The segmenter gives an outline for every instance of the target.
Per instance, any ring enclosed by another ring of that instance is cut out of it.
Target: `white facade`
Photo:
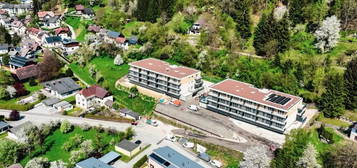
[[[94,96],[86,97],[79,93],[77,94],[76,95],[76,106],[85,109],[89,109],[90,107],[99,106],[106,106],[105,103],[105,102],[109,101],[113,101],[113,96],[109,96],[102,98],[97,97],[93,95]]]

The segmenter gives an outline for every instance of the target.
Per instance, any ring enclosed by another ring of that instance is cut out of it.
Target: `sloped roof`
[[[43,86],[52,90],[56,91],[60,94],[62,94],[76,91],[80,89],[80,86],[77,84],[75,82],[72,78],[68,77],[64,77],[66,78],[62,78],[46,82],[42,83]]]
[[[44,100],[41,102],[47,106],[51,106],[55,104],[56,104],[61,101],[60,99],[56,98],[49,98]]]
[[[105,163],[93,157],[87,159],[77,163],[76,166],[80,168],[113,168],[112,166],[108,165]]]
[[[85,97],[89,97],[94,96],[99,98],[103,98],[107,96],[109,92],[103,88],[96,85],[94,85],[88,88],[86,88],[80,91],[79,94],[81,94]]]
[[[120,112],[124,114],[128,115],[135,118],[137,121],[140,117],[140,114],[137,113],[129,109],[121,109],[121,111]]]
[[[47,43],[52,43],[61,42],[62,41],[61,37],[57,36],[49,36],[51,37],[46,37],[45,39]]]
[[[21,80],[29,79],[30,78],[35,77],[37,76],[39,72],[38,70],[38,66],[36,65],[30,65],[20,68],[16,69],[16,72],[15,72],[18,79]]]
[[[118,32],[111,31],[107,32],[108,37],[113,38],[117,38],[121,35],[120,34],[119,32]]]
[[[3,121],[0,121],[0,129],[4,128],[9,126],[9,124]]]
[[[101,161],[107,164],[113,161],[119,157],[121,157],[119,156],[121,155],[116,152],[112,151],[106,154],[100,158],[98,159]]]
[[[90,8],[85,8],[83,11],[84,14],[90,15],[94,15],[95,14],[93,10]]]
[[[41,30],[36,28],[29,28],[28,27],[27,32],[34,34],[38,34]]]
[[[54,12],[50,11],[41,11],[37,13],[38,17],[41,18],[46,17],[44,16],[48,15],[52,17],[55,16]]]
[[[126,43],[124,42],[127,40],[123,37],[119,37],[115,39],[116,42],[120,44]]]
[[[55,35],[57,35],[61,33],[68,33],[69,32],[69,28],[67,27],[61,27],[56,29],[55,30]]]
[[[27,58],[19,56],[13,56],[15,57],[10,57],[10,61],[9,64],[12,65],[19,67],[22,67],[26,65],[29,61]]]
[[[75,8],[77,11],[81,11],[84,10],[84,6],[80,4],[76,5],[75,4]]]
[[[88,27],[88,31],[95,32],[97,33],[98,32],[101,30],[101,27],[96,25],[91,25]]]

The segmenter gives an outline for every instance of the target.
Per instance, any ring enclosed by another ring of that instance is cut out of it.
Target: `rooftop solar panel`
[[[274,103],[282,105],[284,105],[289,101],[292,99],[284,96],[283,96],[275,94],[270,94],[272,95],[269,95],[268,99],[265,100],[267,100]]]

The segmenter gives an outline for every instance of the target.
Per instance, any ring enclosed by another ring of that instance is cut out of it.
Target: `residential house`
[[[123,117],[128,118],[134,120],[140,120],[141,118],[140,114],[137,113],[132,111],[133,110],[127,109],[121,109],[120,111],[120,115]]]
[[[72,96],[78,92],[81,88],[78,84],[77,85],[73,79],[69,77],[64,77],[66,78],[62,78],[46,82],[42,83],[46,91],[47,91],[52,95],[60,99],[63,99]]]
[[[45,47],[52,48],[58,48],[62,47],[62,41],[61,37],[57,36],[52,36],[44,38],[43,46]]]
[[[92,157],[90,158],[89,158],[80,162],[76,163],[76,167],[74,168],[113,168],[113,167],[93,157]]]
[[[115,39],[115,42],[117,43],[115,43],[117,47],[121,48],[125,50],[129,49],[128,48],[128,44],[127,40],[123,37],[119,37]]]
[[[171,148],[167,146],[163,147],[161,147],[154,150],[148,157],[148,167],[153,168],[169,168],[167,167],[174,168],[204,168],[204,167],[195,162],[178,152]]]
[[[66,54],[72,54],[77,50],[79,49],[80,45],[81,44],[77,41],[73,39],[64,39],[62,43],[63,43],[63,50],[64,50]]]
[[[136,85],[147,88],[149,89],[178,99],[185,100],[195,95],[201,90],[203,90],[203,83],[201,79],[201,72],[198,70],[182,66],[171,65],[167,62],[152,58],[149,58],[138,61],[130,63],[129,75],[128,76],[130,82]]]
[[[88,109],[92,107],[101,106],[108,107],[109,104],[110,106],[110,108],[113,103],[113,97],[108,91],[103,88],[96,85],[95,85],[88,88],[86,88],[80,91],[76,96],[76,106],[77,106],[84,109]]]
[[[303,98],[273,90],[257,88],[250,84],[230,79],[227,79],[214,85],[209,88],[207,109],[229,117],[255,125],[266,129],[280,133],[288,133],[294,124],[300,123],[300,125],[306,121],[306,106],[303,102]]]
[[[37,77],[39,72],[38,65],[31,64],[33,65],[29,65],[21,68],[16,69],[15,71],[16,77],[17,75],[18,80],[23,81],[31,78],[35,78]]]
[[[194,23],[190,29],[188,30],[188,34],[195,34],[193,35],[197,34],[200,34],[201,25],[198,23]]]
[[[0,121],[0,133],[2,133],[8,130],[9,128],[10,130],[10,125],[7,123],[3,121]]]
[[[4,16],[7,17],[7,15],[8,15],[6,10],[0,9],[0,16]]]
[[[0,16],[0,25],[7,29],[9,29],[11,24],[11,19],[5,16]]]
[[[7,54],[9,51],[9,45],[7,44],[0,44],[0,55]]]
[[[37,38],[36,36],[35,41],[39,44],[43,44],[44,43],[46,38],[50,36],[49,35],[47,32],[43,31],[42,30],[39,34],[38,32]]]
[[[0,9],[7,11],[7,12],[10,16],[14,16],[19,15],[32,11],[32,4],[14,4],[4,3],[4,4],[0,6]]]
[[[114,162],[120,158],[120,154],[119,154],[116,152],[112,151],[106,154],[100,158],[98,159],[101,161],[107,164],[110,164]]]
[[[40,21],[43,21],[47,19],[55,16],[54,12],[50,11],[41,11],[37,13],[37,15]]]
[[[43,99],[42,104],[48,107],[54,107],[52,106],[58,103],[62,101],[58,98],[48,98],[44,100]]]
[[[350,138],[352,140],[357,141],[357,124],[356,122],[352,128],[351,127]]]
[[[19,142],[25,143],[27,139],[25,135],[24,137],[24,131],[25,129],[30,127],[34,125],[29,121],[27,121],[23,123],[10,129],[9,128],[8,135],[7,137],[11,139],[15,140]]]
[[[82,16],[85,18],[89,19],[95,16],[95,12],[90,8],[84,8]]]
[[[61,37],[63,39],[67,39],[71,37],[69,37],[71,32],[70,31],[68,27],[61,27],[54,30],[55,34],[55,35]]]
[[[141,149],[140,145],[132,142],[125,139],[123,140],[117,144],[115,146],[115,150],[127,156],[131,157],[138,153]]]
[[[87,29],[88,32],[96,33],[95,34],[100,32],[101,28],[100,26],[94,25],[89,25]]]
[[[104,40],[108,42],[109,43],[115,43],[115,39],[119,38],[120,36],[121,38],[121,34],[118,32],[113,31],[109,31],[106,33],[106,37],[105,35]]]
[[[66,101],[63,101],[59,102],[53,105],[53,109],[54,108],[59,112],[72,110],[73,109],[73,105]]]
[[[82,15],[85,7],[83,5],[79,4],[77,5],[75,5],[76,14],[81,15]]]
[[[49,17],[44,19],[42,23],[42,27],[41,25],[42,28],[50,29],[54,29],[60,27],[60,16],[52,16],[54,17]]]
[[[20,35],[24,35],[26,31],[26,27],[24,25],[21,21],[15,20],[17,21],[14,21],[12,22],[10,28],[11,26],[11,34],[15,34],[16,32],[16,34],[22,36]]]
[[[26,30],[26,34],[32,39],[36,39],[38,36],[38,34],[42,31],[40,29],[36,28],[29,28]]]

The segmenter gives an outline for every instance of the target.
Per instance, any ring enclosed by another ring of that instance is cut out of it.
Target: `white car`
[[[194,147],[194,143],[190,142],[187,142],[182,145],[186,148],[193,148]]]
[[[166,139],[170,141],[175,142],[177,141],[177,138],[175,136],[168,134],[170,135],[167,135]]]
[[[200,108],[196,105],[192,105],[188,106],[188,109],[194,111],[198,111],[199,109]]]
[[[211,159],[210,164],[218,168],[222,167],[222,163],[217,160],[212,160]]]
[[[152,120],[152,121],[151,125],[155,127],[159,126],[158,125],[158,122],[156,120]]]

